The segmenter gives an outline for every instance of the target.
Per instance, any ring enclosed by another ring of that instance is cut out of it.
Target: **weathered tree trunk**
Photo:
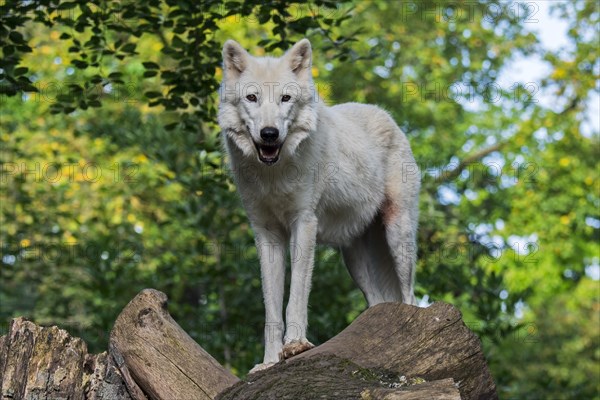
[[[72,337],[65,331],[56,327],[40,327],[22,318],[12,320],[7,335],[0,337],[0,398],[17,400],[58,399],[80,400],[78,399],[104,400],[131,399],[120,373],[112,359],[106,352],[96,355],[87,354],[87,346],[81,339]]]
[[[368,309],[340,334],[323,344],[269,369],[249,376],[248,381],[239,383],[221,393],[220,399],[293,398],[294,393],[303,393],[302,398],[384,399],[430,399],[497,399],[495,385],[481,351],[479,340],[465,325],[457,308],[445,303],[435,303],[426,309],[399,303],[383,303]]]
[[[151,289],[146,289],[136,296],[125,308],[118,317],[111,334],[110,343],[110,350],[123,374],[135,400],[144,400],[142,392],[152,399],[184,399],[207,400],[213,399],[220,392],[240,380],[224,368],[192,339],[185,332],[172,318],[166,309],[167,297],[164,293]]]
[[[0,338],[0,384],[2,399],[132,399],[136,400],[253,399],[424,399],[496,399],[495,387],[481,351],[479,340],[463,323],[458,310],[448,304],[436,303],[427,309],[395,303],[380,304],[367,310],[342,332],[326,343],[266,370],[248,376],[247,381],[240,381],[217,362],[187,335],[166,311],[166,295],[155,290],[146,289],[133,299],[120,314],[112,331],[109,354],[89,355],[84,342],[55,327],[43,328],[21,318],[14,320],[7,335]]]

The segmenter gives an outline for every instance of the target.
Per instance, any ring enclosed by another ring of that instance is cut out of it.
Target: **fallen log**
[[[293,398],[293,393],[307,393],[305,398],[382,399],[442,398],[453,399],[497,399],[495,386],[482,353],[479,340],[465,325],[458,310],[447,303],[435,303],[426,309],[398,303],[384,303],[367,309],[349,326],[335,337],[323,344],[264,371],[249,376],[246,382],[239,383],[224,391],[219,398],[224,399]]]
[[[248,399],[341,399],[384,400],[399,399],[435,399],[460,400],[461,396],[454,380],[450,378],[428,382],[420,378],[409,378],[379,369],[367,369],[349,360],[332,355],[319,354],[308,358],[297,359],[287,363],[280,363],[268,369],[250,375],[246,381],[238,383],[217,396],[217,400]]]
[[[249,399],[311,399],[316,398],[339,399],[496,399],[497,395],[477,338],[462,322],[459,311],[448,304],[435,303],[427,309],[395,303],[380,304],[367,310],[342,332],[324,344],[263,371],[248,376],[245,381],[241,381],[224,368],[186,334],[166,311],[166,295],[153,289],[146,289],[136,296],[119,315],[111,334],[108,354],[90,355],[83,341],[56,327],[40,327],[21,318],[13,320],[7,335],[0,338],[0,394],[2,399],[132,399],[136,400]]]
[[[398,374],[422,378],[428,381],[451,378],[456,382],[464,399],[495,398],[495,385],[486,363],[478,337],[464,324],[459,310],[448,303],[436,302],[429,307],[424,308],[398,303],[384,303],[371,308],[362,313],[353,323],[339,334],[324,344],[298,356],[304,358],[319,354],[334,354],[338,357],[351,360],[364,367],[382,369]]]

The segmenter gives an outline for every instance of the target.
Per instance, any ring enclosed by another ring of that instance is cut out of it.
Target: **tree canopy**
[[[254,54],[281,53],[299,38],[309,37],[314,47],[313,73],[320,96],[329,103],[356,101],[378,104],[388,110],[406,133],[422,171],[417,296],[424,303],[441,300],[456,304],[482,341],[500,392],[507,397],[598,398],[599,364],[599,265],[600,211],[598,165],[599,135],[594,106],[599,94],[598,3],[591,1],[551,2],[551,13],[568,24],[567,44],[554,50],[543,47],[535,27],[546,19],[539,2],[459,2],[315,1],[310,3],[291,1],[72,1],[38,0],[29,2],[7,1],[0,6],[0,173],[0,318],[3,323],[20,314],[45,324],[55,323],[86,339],[94,351],[105,348],[113,320],[129,299],[146,286],[168,293],[171,312],[191,336],[237,374],[244,374],[262,355],[263,308],[257,257],[252,233],[223,160],[215,118],[221,72],[221,46],[232,37]],[[320,344],[343,328],[367,306],[333,249],[322,247],[318,252],[309,312],[309,340]],[[506,76],[506,71],[522,57],[534,57],[547,68],[532,82]]]

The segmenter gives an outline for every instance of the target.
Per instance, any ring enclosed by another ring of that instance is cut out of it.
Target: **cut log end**
[[[154,399],[214,399],[218,393],[240,380],[223,367],[191,338],[187,334],[173,319],[167,311],[167,295],[154,289],[145,289],[126,306],[117,319],[111,334],[110,347],[117,360],[128,387],[136,400],[142,396],[140,391]]]

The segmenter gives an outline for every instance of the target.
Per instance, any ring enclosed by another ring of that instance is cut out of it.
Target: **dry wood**
[[[0,338],[0,391],[2,399],[17,399],[21,400],[54,399],[126,400],[130,398],[119,372],[106,353],[95,355],[87,354],[87,346],[81,339],[72,337],[65,331],[56,327],[41,327],[23,318],[17,318],[12,321],[7,335]]]
[[[298,359],[279,363],[269,369],[248,376],[247,381],[239,383],[226,390],[216,398],[220,400],[287,399],[291,400],[314,399],[372,400],[409,399],[438,399],[457,400],[462,399],[452,379],[433,382],[412,382],[388,371],[364,368],[351,361],[332,355],[318,354],[312,357]]]
[[[276,365],[270,369],[249,376],[247,382],[239,383],[221,393],[220,399],[301,399],[320,398],[367,399],[497,399],[494,383],[482,354],[479,339],[463,324],[459,310],[448,304],[436,303],[426,309],[399,303],[384,303],[366,310],[348,327],[338,335],[322,345]],[[399,388],[404,381],[427,382]]]
[[[423,378],[428,382],[452,377],[458,384],[463,399],[497,399],[495,386],[482,352],[480,341],[463,322],[459,310],[447,303],[437,302],[426,308],[397,303],[388,303],[380,304],[365,311],[349,326],[339,334],[324,344],[296,357],[306,358],[319,354],[334,354],[338,357],[348,359],[366,368],[381,368],[400,375]]]
[[[167,297],[164,293],[151,289],[144,289],[123,310],[115,323],[110,340],[110,348],[131,392],[135,399],[143,399],[141,390],[151,399],[168,400],[193,400],[214,399],[218,393],[240,380],[223,367],[191,338],[185,332],[173,319],[166,309]]]
[[[166,311],[166,294],[146,288],[127,305],[118,318],[111,334],[109,354],[89,355],[83,341],[56,327],[40,327],[22,318],[14,319],[7,335],[0,338],[0,386],[2,399],[63,399],[122,400],[269,399],[311,399],[315,398],[377,400],[456,399],[497,399],[494,383],[490,375],[477,338],[464,324],[457,309],[445,303],[436,303],[426,309],[397,303],[380,304],[367,310],[342,332],[324,344],[263,371],[248,376],[246,381],[240,381],[224,368],[186,334]]]

